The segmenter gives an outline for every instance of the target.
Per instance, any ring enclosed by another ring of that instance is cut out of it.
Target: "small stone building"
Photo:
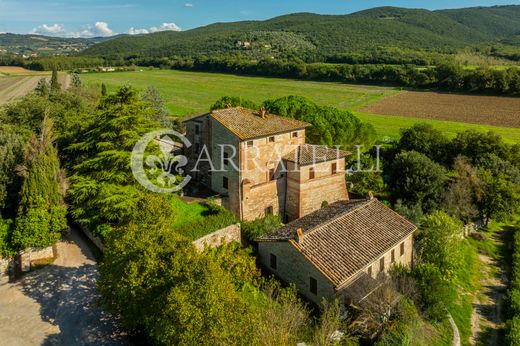
[[[204,185],[220,195],[224,206],[230,210],[241,220],[253,220],[269,214],[280,215],[284,221],[292,221],[318,209],[324,205],[348,199],[345,178],[345,157],[349,154],[343,151],[305,143],[305,131],[310,124],[290,118],[269,114],[263,110],[258,111],[238,107],[218,110],[186,120],[186,137],[193,144],[184,150],[188,160],[187,172],[196,183]]]
[[[316,304],[320,304],[323,298],[331,299],[338,298],[345,303],[358,302],[371,291],[367,287],[372,287],[378,277],[384,275],[395,264],[412,266],[413,234],[417,227],[376,199],[372,198],[363,200],[339,201],[320,209],[269,233],[257,239],[260,263],[264,267],[287,283],[294,283],[304,296]]]

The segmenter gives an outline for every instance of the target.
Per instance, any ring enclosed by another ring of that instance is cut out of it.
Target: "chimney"
[[[265,119],[267,114],[267,109],[266,111],[265,107],[262,107],[260,110],[260,115],[262,119]]]
[[[304,236],[301,228],[298,228],[296,232],[296,242],[301,245],[302,243],[303,245],[304,237]]]
[[[228,103],[226,103],[225,106],[226,109],[232,108],[232,104]]]
[[[367,199],[369,200],[373,200],[374,198],[373,192],[371,191],[369,191],[368,194]]]

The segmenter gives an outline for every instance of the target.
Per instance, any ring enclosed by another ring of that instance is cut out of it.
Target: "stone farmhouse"
[[[376,288],[378,281],[395,263],[411,267],[412,263],[414,225],[376,199],[349,200],[345,180],[346,152],[305,143],[305,132],[310,124],[293,119],[269,114],[264,110],[256,111],[238,107],[218,110],[186,120],[186,135],[192,146],[184,149],[188,162],[187,170],[194,180],[222,196],[222,204],[242,220],[253,220],[269,214],[281,215],[285,225],[257,239],[260,263],[269,271],[287,283],[295,283],[301,293],[311,301],[319,305],[323,298],[339,298],[346,304],[360,301]]]
[[[316,304],[320,304],[323,298],[339,298],[344,304],[358,303],[370,292],[378,287],[378,278],[386,273],[395,263],[410,267],[412,263],[414,225],[375,198],[363,200],[339,201],[292,222],[257,239],[260,262],[268,270],[286,282],[294,283],[305,297]]]
[[[241,220],[253,220],[269,214],[280,215],[285,222],[294,220],[319,209],[324,205],[348,199],[345,178],[345,158],[349,153],[320,146],[305,144],[305,130],[310,124],[289,118],[268,114],[264,111],[255,111],[242,108],[226,108],[186,120],[186,135],[192,146],[184,150],[189,164],[187,170],[195,181],[206,186],[222,196],[223,205],[230,210]]]

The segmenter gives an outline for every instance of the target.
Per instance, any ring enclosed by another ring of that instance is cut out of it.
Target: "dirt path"
[[[52,265],[26,274],[19,282],[0,285],[0,345],[119,345],[128,344],[124,336],[116,328],[112,318],[98,306],[98,294],[95,288],[95,283],[99,275],[94,257],[82,237],[76,231],[72,231],[57,245],[58,257]]]
[[[506,293],[507,288],[505,271],[498,262],[483,253],[478,255],[481,268],[480,282],[482,289],[481,294],[474,299],[473,305],[474,307],[472,319],[472,329],[471,344],[476,345],[500,345],[500,331],[503,323],[501,311],[504,297]],[[501,241],[499,238],[495,241]]]

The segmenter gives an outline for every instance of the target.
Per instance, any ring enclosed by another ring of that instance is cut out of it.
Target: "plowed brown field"
[[[513,127],[520,128],[520,97],[507,97],[451,94],[447,93],[431,92],[403,92],[383,99],[359,110],[361,112],[382,115],[389,115],[439,120],[444,120],[478,124],[484,124],[505,127]]]

